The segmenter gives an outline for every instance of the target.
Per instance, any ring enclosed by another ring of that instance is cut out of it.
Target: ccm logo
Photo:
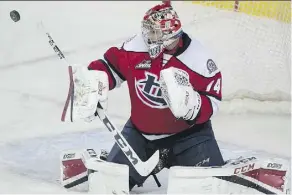
[[[103,83],[99,81],[98,84],[98,94],[102,96],[103,84]]]
[[[249,161],[256,160],[256,157],[247,157],[249,158],[239,160],[235,162],[231,163],[231,165],[237,165],[243,163],[247,163]]]
[[[97,157],[97,156],[96,152],[92,149],[87,149],[87,151],[91,158],[92,157]]]
[[[132,150],[129,149],[129,147],[125,141],[124,143],[124,141],[118,133],[114,126],[111,123],[108,119],[106,116],[102,121],[106,125],[110,132],[115,132],[114,138],[119,146],[125,153],[125,154],[134,166],[135,165],[138,163],[138,160],[134,155],[132,151]]]
[[[283,164],[272,163],[268,163],[267,167],[270,168],[277,169],[281,169],[282,165]]]
[[[74,158],[75,157],[75,153],[70,153],[72,154],[65,154],[63,157],[63,159],[67,159]]]
[[[255,163],[251,164],[241,167],[237,168],[234,169],[234,174],[238,174],[250,171],[254,169]]]

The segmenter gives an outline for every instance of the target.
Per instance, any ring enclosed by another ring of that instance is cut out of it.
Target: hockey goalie
[[[75,121],[80,119],[90,122],[97,118],[97,105],[101,105],[105,111],[107,107],[108,92],[117,88],[126,80],[128,86],[131,102],[131,115],[121,132],[127,142],[137,154],[142,161],[149,159],[156,151],[160,152],[159,161],[155,168],[147,175],[140,175],[121,148],[123,142],[115,143],[109,152],[96,152],[92,149],[81,151],[68,151],[61,155],[61,179],[64,187],[69,188],[86,181],[89,185],[90,192],[97,193],[104,193],[129,194],[134,187],[141,186],[151,176],[159,183],[156,176],[163,168],[169,169],[169,173],[167,193],[188,193],[192,194],[213,193],[250,193],[287,193],[289,184],[287,179],[289,164],[281,159],[273,159],[265,157],[244,157],[228,161],[224,161],[213,131],[211,119],[218,111],[222,95],[222,79],[220,71],[215,60],[201,43],[183,30],[181,22],[176,12],[168,1],[150,8],[143,17],[141,25],[141,32],[127,40],[118,46],[112,47],[105,51],[103,57],[93,61],[87,66],[73,68],[74,87],[70,113],[66,112],[66,118]]]

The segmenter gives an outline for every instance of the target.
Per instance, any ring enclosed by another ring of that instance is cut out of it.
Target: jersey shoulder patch
[[[139,33],[129,38],[124,42],[122,48],[123,46],[123,49],[127,51],[138,52],[147,52],[148,50],[146,44],[144,42],[142,35]]]
[[[185,51],[185,52],[178,56],[177,57],[181,62],[185,64],[188,68],[197,73],[205,77],[212,77],[220,71],[218,68],[216,63],[213,57],[209,51],[197,40],[196,39],[192,39],[192,41],[188,48]]]

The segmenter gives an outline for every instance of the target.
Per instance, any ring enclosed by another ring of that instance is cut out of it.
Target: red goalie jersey
[[[204,47],[196,40],[190,38],[185,32],[182,36],[179,49],[173,54],[161,54],[157,59],[151,59],[148,53],[148,50],[141,35],[139,34],[124,42],[121,47],[112,47],[107,50],[102,58],[95,61],[91,62],[88,68],[92,70],[100,70],[104,71],[108,74],[109,80],[110,90],[120,86],[123,81],[127,81],[131,100],[131,121],[142,134],[174,134],[185,130],[194,125],[206,122],[218,111],[218,105],[221,100],[221,89],[222,83],[221,74],[214,61]],[[185,70],[189,75],[190,82],[195,90],[200,94],[202,101],[201,108],[196,118],[192,121],[187,121],[175,118],[162,96],[158,80],[160,75],[160,71],[169,67],[174,67]]]

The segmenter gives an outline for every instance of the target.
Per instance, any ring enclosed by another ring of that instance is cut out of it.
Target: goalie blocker
[[[287,160],[276,158],[260,158],[252,156],[245,158],[241,157],[237,159],[229,160],[224,166],[212,167],[187,167],[177,166],[171,167],[169,173],[167,194],[178,194],[227,193],[231,193],[244,194],[248,193],[279,194],[290,194],[290,166]],[[90,193],[103,194],[113,193],[124,194],[129,194],[129,187],[128,183],[129,173],[129,166],[105,161],[108,154],[106,151],[102,151],[98,154],[92,149],[85,150],[67,151],[61,154],[61,182],[64,188],[71,188],[85,182]]]

